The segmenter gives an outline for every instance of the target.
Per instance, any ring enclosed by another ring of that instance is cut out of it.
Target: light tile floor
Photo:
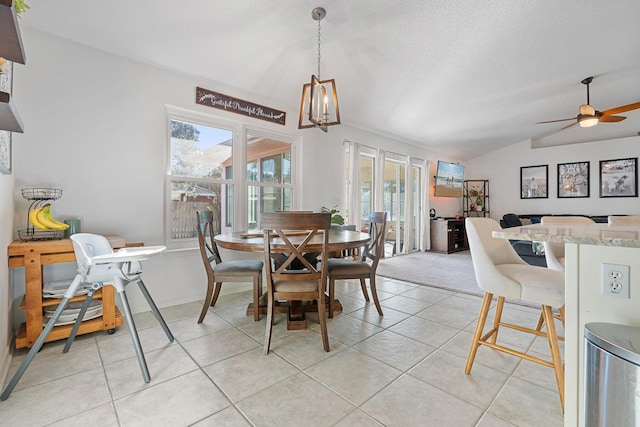
[[[201,325],[196,323],[202,304],[197,302],[164,308],[162,312],[177,340],[170,344],[150,312],[135,315],[152,380],[149,384],[144,384],[128,333],[123,326],[113,335],[95,333],[78,337],[68,354],[62,354],[63,341],[44,345],[9,399],[0,403],[0,425],[5,426],[321,426],[560,426],[564,423],[552,369],[481,347],[471,374],[465,375],[464,368],[481,298],[379,277],[379,291],[385,316],[379,317],[373,305],[365,302],[357,282],[337,282],[336,291],[344,310],[329,321],[331,352],[323,352],[316,314],[308,315],[310,328],[303,331],[286,331],[286,319],[278,315],[269,356],[262,355],[265,316],[258,322],[244,315],[251,292],[222,296]],[[499,337],[519,348],[548,358],[546,339],[526,337],[506,330]],[[540,311],[508,303],[503,319],[535,325]],[[13,375],[26,351],[17,351],[8,374]]]

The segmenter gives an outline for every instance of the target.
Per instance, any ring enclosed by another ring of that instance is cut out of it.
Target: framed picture
[[[12,135],[10,131],[0,130],[0,173],[7,174],[11,174],[12,164],[11,166],[12,152]],[[12,79],[13,63],[0,57],[0,91],[12,94]]]
[[[589,188],[590,166],[590,162],[576,162],[574,163],[563,163],[557,165],[558,198],[583,198],[590,197]]]
[[[638,197],[637,184],[638,186],[638,173],[637,166],[638,158],[631,158],[600,161],[600,198],[611,197]]]
[[[12,139],[11,132],[3,130],[0,130],[0,173],[7,174],[11,174],[11,170],[12,166],[11,164],[12,152],[11,154],[12,148],[11,141]]]
[[[523,199],[548,198],[548,165],[540,165],[536,166],[531,166],[521,167],[520,176],[521,181],[520,190],[520,198]]]

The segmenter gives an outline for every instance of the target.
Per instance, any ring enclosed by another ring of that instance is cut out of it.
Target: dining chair
[[[640,216],[629,215],[627,216],[608,216],[608,224],[612,226],[640,226]]]
[[[50,333],[70,301],[80,289],[88,292],[78,314],[63,351],[65,354],[70,349],[94,294],[99,289],[106,285],[111,285],[115,287],[132,340],[145,383],[150,382],[150,376],[125,291],[125,287],[131,283],[137,283],[151,310],[163,329],[170,342],[174,342],[174,337],[163,318],[142,280],[142,271],[140,262],[167,249],[163,246],[124,248],[114,253],[106,237],[100,235],[85,233],[70,235],[78,267],[76,275],[53,314],[15,374],[0,397],[0,400],[6,400],[9,396]]]
[[[564,272],[565,270],[565,247],[564,243],[547,242],[543,242],[546,262],[548,268]],[[591,218],[579,216],[543,216],[541,219],[541,225],[553,225],[557,226],[564,225],[588,225],[596,223]]]
[[[210,307],[214,307],[218,298],[223,282],[246,282],[251,281],[253,285],[253,311],[254,321],[258,321],[260,317],[259,310],[259,301],[262,294],[262,282],[263,262],[252,260],[222,261],[215,239],[216,230],[213,211],[196,211],[197,219],[197,233],[200,252],[207,276],[207,290],[202,310],[197,323],[202,323]]]
[[[395,222],[390,222],[386,224],[388,228],[385,233],[385,242],[392,244],[392,251],[391,255],[395,256],[397,252],[399,245],[399,250],[402,251],[404,243],[403,239],[404,237],[404,230],[401,225],[400,229],[397,229]]]
[[[375,277],[378,263],[384,249],[387,212],[371,212],[369,215],[369,229],[370,239],[364,246],[359,260],[332,258],[328,260],[329,292],[329,318],[333,318],[333,307],[335,296],[335,280],[359,279],[362,291],[367,302],[370,301],[366,285],[366,279],[368,279],[371,292],[377,310],[380,316],[384,316],[381,307],[377,293]]]
[[[327,277],[327,268],[329,233],[331,222],[331,213],[300,213],[296,215],[277,213],[263,213],[261,221],[264,237],[264,251],[266,271],[267,293],[267,314],[264,347],[264,355],[269,353],[274,317],[275,302],[280,300],[295,301],[317,301],[318,318],[320,326],[324,350],[330,351],[328,337],[325,304],[325,289]],[[308,252],[316,252],[320,249],[320,265],[308,261],[304,255]],[[277,266],[271,259],[272,254],[287,253],[287,259]],[[294,270],[288,268],[294,263],[301,263],[301,267]],[[316,245],[313,249],[309,247],[315,240]],[[320,248],[317,247],[317,239],[320,239]]]
[[[492,232],[501,230],[499,223],[491,218],[466,218],[465,223],[472,261],[477,283],[484,292],[484,296],[479,316],[473,337],[465,370],[465,374],[470,374],[479,347],[484,346],[546,366],[553,367],[562,408],[564,412],[564,371],[554,319],[553,308],[564,306],[564,274],[556,270],[527,264],[518,255],[506,239],[492,238]],[[501,327],[547,337],[551,355],[552,362],[497,343],[498,333]],[[541,305],[546,328],[546,332],[502,321],[502,315],[505,298],[515,299]],[[483,335],[485,326],[494,296],[497,297],[493,327]]]

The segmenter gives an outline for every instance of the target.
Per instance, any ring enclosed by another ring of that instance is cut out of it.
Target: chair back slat
[[[202,259],[206,269],[211,268],[211,262],[218,264],[222,262],[218,248],[215,242],[215,234],[216,226],[213,211],[199,211],[196,213],[197,219],[197,232],[199,247]]]
[[[384,241],[386,226],[386,222],[387,212],[371,212],[369,215],[369,233],[371,237],[363,249],[361,261],[372,260],[372,268],[375,269],[382,254],[384,247]]]
[[[323,249],[320,254],[323,258],[325,266],[326,261],[328,242],[328,235],[330,227],[330,214],[300,212],[294,213],[275,212],[277,213],[264,213],[261,222],[264,234],[265,254],[265,259],[271,266],[272,243],[277,239],[279,245],[284,245],[285,249],[279,249],[278,253],[285,253],[287,257],[285,261],[278,264],[275,269],[267,269],[267,280],[315,280],[322,279],[322,268],[320,269],[306,258],[305,254],[313,251],[309,249],[309,245],[317,235],[322,237]],[[296,271],[290,268],[296,262]]]

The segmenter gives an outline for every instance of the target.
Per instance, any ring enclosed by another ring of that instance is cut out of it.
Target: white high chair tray
[[[120,262],[141,261],[147,259],[152,256],[160,253],[166,250],[166,246],[150,246],[146,247],[141,247],[123,248],[116,252],[109,254],[95,256],[90,259],[93,264]]]

